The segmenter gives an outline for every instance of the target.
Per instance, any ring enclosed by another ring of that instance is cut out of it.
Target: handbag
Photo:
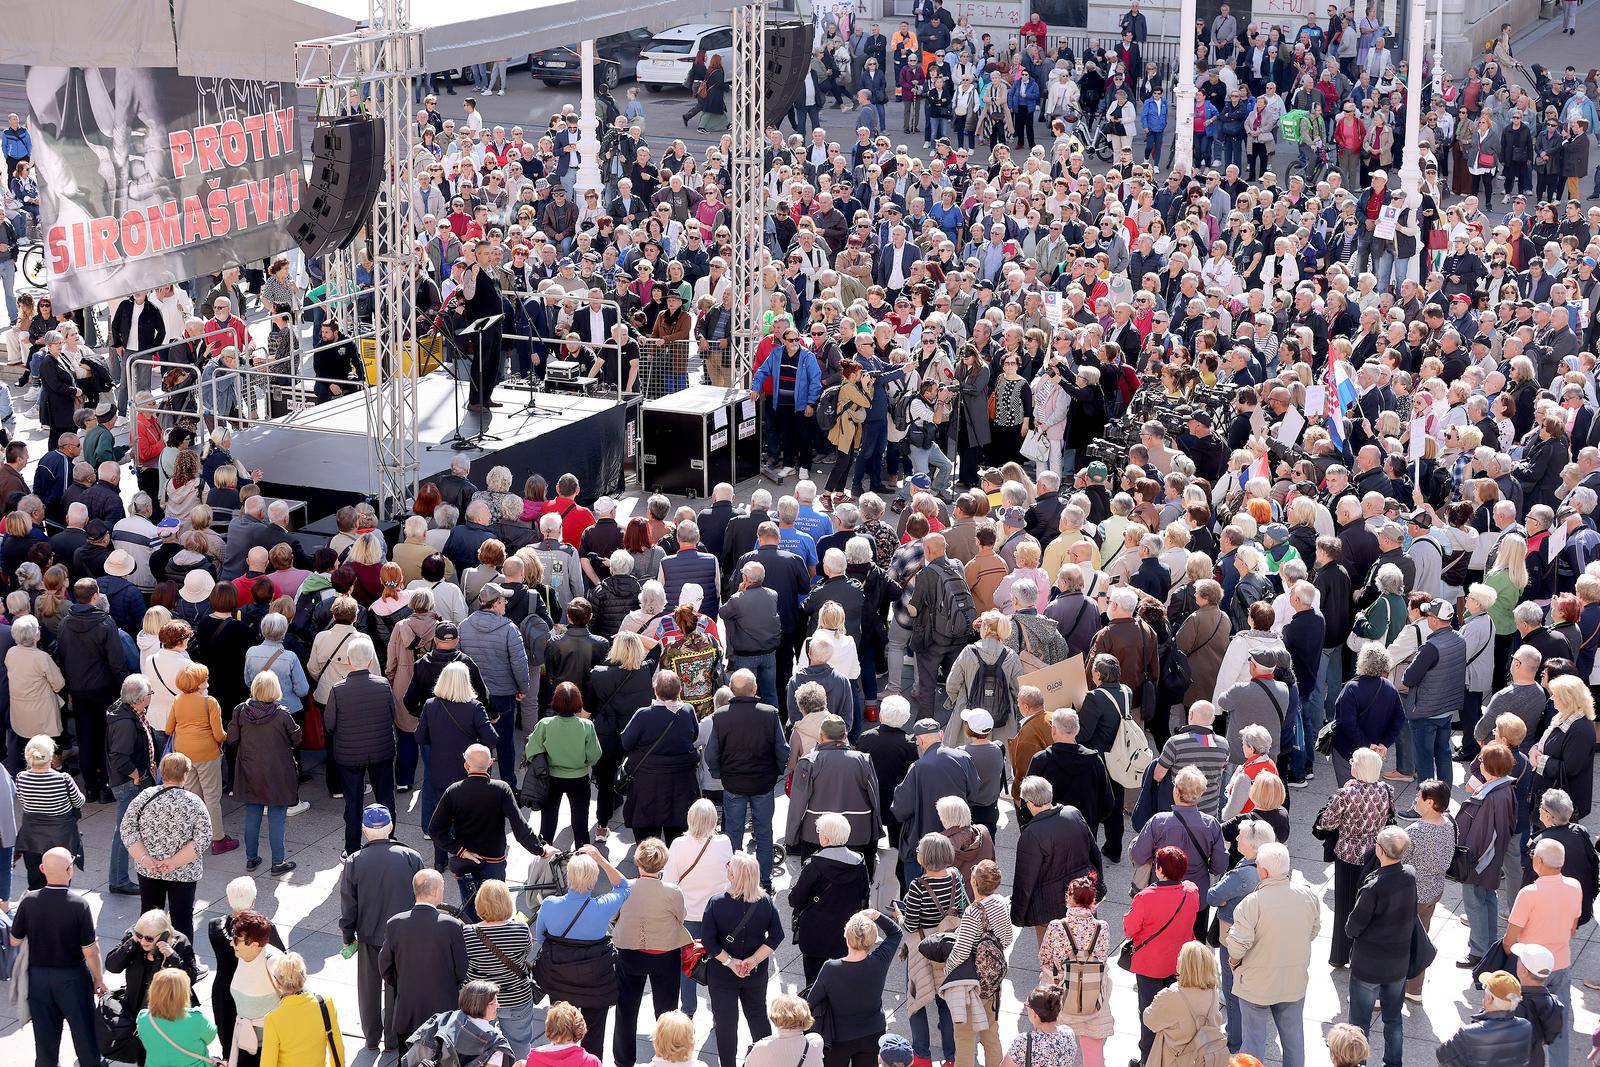
[[[637,772],[647,761],[671,730],[670,723],[647,749],[631,771],[624,767],[619,769],[614,786],[615,796],[626,799],[631,793]]]
[[[1166,930],[1182,911],[1184,900],[1181,894],[1179,904],[1172,914],[1155,933],[1135,946],[1131,938],[1123,941],[1118,951],[1118,964],[1125,970],[1131,971],[1136,952],[1146,947],[1162,934]]]
[[[156,1016],[152,1013],[149,1017],[152,1028],[175,1049],[187,1056],[216,1067],[224,1067],[227,1061],[220,1058],[214,1058],[185,1048],[177,1043],[161,1028]]]
[[[548,798],[550,790],[550,771],[548,755],[544,752],[540,752],[528,759],[525,772],[518,791],[518,800],[522,806],[530,808],[541,808]]]
[[[113,990],[97,1002],[95,1012],[95,1026],[103,1058],[123,1062],[134,1062],[137,1056],[137,1041],[135,1021],[124,1012],[126,988]]]
[[[708,983],[709,971],[713,956],[698,938],[682,949],[681,965],[684,975],[702,986]],[[737,939],[757,908],[757,903],[751,903],[732,931],[724,937],[724,943],[731,946]]]
[[[1465,884],[1476,872],[1475,858],[1467,847],[1461,844],[1459,829],[1455,820],[1446,816],[1456,834],[1451,860],[1445,872],[1447,879]]]
[[[1335,721],[1330,721],[1322,726],[1317,735],[1315,742],[1315,751],[1322,756],[1331,757],[1334,751],[1334,736],[1337,725]]]
[[[323,750],[326,746],[326,736],[321,707],[309,698],[306,700],[302,728],[302,748],[308,750]]]
[[[1042,430],[1030,430],[1019,449],[1023,457],[1037,463],[1044,463],[1050,457],[1050,444],[1047,435]]]

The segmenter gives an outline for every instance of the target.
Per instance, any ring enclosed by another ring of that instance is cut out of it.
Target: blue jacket
[[[1025,84],[1020,79],[1011,86],[1008,96],[1008,104],[1013,110],[1026,108],[1031,109],[1037,108],[1040,102],[1041,96],[1038,84],[1031,76]]]
[[[120,629],[132,636],[141,632],[145,607],[144,598],[135,586],[125,578],[107,574],[97,579],[99,590],[107,597],[109,613]]]
[[[797,372],[795,403],[796,410],[801,410],[816,403],[821,394],[821,381],[820,370],[816,357],[809,349],[801,347]],[[773,382],[773,396],[776,397],[778,390],[777,380],[783,348],[782,344],[774,346],[753,375],[751,389],[760,391],[764,383],[770,376]]]
[[[492,698],[530,692],[529,666],[525,646],[517,627],[503,614],[478,609],[460,624],[460,649],[470,657],[481,673],[485,687]]]
[[[26,127],[20,127],[15,130],[8,128],[0,131],[0,148],[6,159],[17,159],[27,156],[31,156],[32,146],[30,133]]]
[[[1240,103],[1226,102],[1220,111],[1219,133],[1223,136],[1242,137],[1244,133],[1245,123],[1253,108],[1253,101],[1248,100]]]
[[[1386,678],[1369,676],[1354,679],[1343,686],[1336,700],[1336,725],[1334,735],[1334,749],[1347,760],[1357,749],[1375,744],[1394,745],[1404,724],[1404,716],[1398,691]]]
[[[914,858],[917,844],[923,834],[939,832],[941,825],[937,811],[938,799],[953,795],[966,800],[975,795],[978,787],[978,777],[970,756],[962,749],[935,744],[920,755],[894,792],[890,811],[902,826],[899,850],[903,858]]]
[[[1166,127],[1170,111],[1170,107],[1165,100],[1158,101],[1153,96],[1144,102],[1140,115],[1141,126],[1148,132],[1163,132]]]

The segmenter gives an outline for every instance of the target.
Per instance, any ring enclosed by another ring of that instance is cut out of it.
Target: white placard
[[[1326,392],[1326,387],[1322,385],[1313,385],[1306,388],[1305,411],[1308,415],[1313,414],[1325,414]]]
[[[1420,416],[1412,419],[1410,425],[1410,432],[1408,446],[1408,460],[1416,461],[1423,457],[1427,437],[1426,426],[1426,418]]]
[[[1295,445],[1307,421],[1304,415],[1296,408],[1290,407],[1286,411],[1284,416],[1276,428],[1274,436],[1279,443],[1291,447]]]
[[[1402,209],[1391,204],[1380,208],[1374,227],[1373,237],[1384,240],[1393,240],[1396,234],[1399,217]]]

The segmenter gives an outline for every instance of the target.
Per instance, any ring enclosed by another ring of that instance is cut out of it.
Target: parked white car
[[[705,51],[708,64],[712,55],[721,55],[725,69],[731,71],[733,66],[732,30],[730,26],[713,24],[685,24],[659,32],[640,52],[637,69],[637,81],[652,93],[668,86],[690,88],[689,80],[694,58],[698,52]]]

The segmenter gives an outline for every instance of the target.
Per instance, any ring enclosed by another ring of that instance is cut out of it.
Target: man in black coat
[[[337,766],[339,788],[345,802],[345,853],[354,853],[359,846],[364,788],[370,781],[376,801],[392,811],[395,803],[394,758],[396,749],[393,696],[388,680],[370,670],[377,659],[370,639],[360,636],[350,639],[346,653],[351,669],[345,680],[333,686],[323,712],[324,727],[329,737],[329,756]]]
[[[1380,867],[1365,880],[1344,926],[1351,943],[1350,1019],[1369,1025],[1375,1004],[1381,1005],[1384,1025],[1384,1067],[1401,1067],[1403,1051],[1403,1021],[1404,987],[1409,971],[1411,936],[1417,913],[1416,875],[1401,862],[1409,845],[1409,836],[1399,827],[1391,825],[1378,833],[1375,852]]]
[[[439,491],[442,502],[457,508],[459,518],[464,512],[468,503],[479,488],[469,479],[470,461],[464,456],[458,455],[452,458],[450,471],[430,479]]]
[[[58,653],[66,682],[79,741],[79,763],[88,797],[101,803],[113,802],[108,783],[106,756],[107,709],[118,696],[119,687],[130,666],[125,662],[120,633],[110,615],[97,606],[98,587],[93,578],[81,578],[73,586],[73,605],[57,631]]]
[[[696,521],[701,533],[703,549],[717,556],[724,573],[727,573],[726,536],[730,525],[738,516],[733,503],[733,487],[727,483],[718,483],[713,489],[711,505],[698,513]]]
[[[507,827],[528,852],[547,857],[555,853],[527,824],[509,783],[489,775],[492,764],[492,750],[482,743],[468,746],[461,760],[466,774],[443,792],[427,826],[427,834],[451,857],[449,863],[461,893],[462,915],[470,922],[479,921],[475,908],[476,891],[486,879],[505,879],[508,855]]]
[[[1566,850],[1561,874],[1577,881],[1583,891],[1583,902],[1577,923],[1580,927],[1592,921],[1594,900],[1600,893],[1600,859],[1592,833],[1580,823],[1572,822],[1574,812],[1573,799],[1564,789],[1547,789],[1538,801],[1535,824],[1546,827],[1532,837],[1523,855],[1523,886],[1531,885],[1537,876],[1533,868],[1533,850],[1539,841],[1548,838],[1560,842]]]
[[[413,880],[424,864],[416,851],[391,839],[393,823],[390,811],[378,803],[365,807],[362,826],[363,846],[345,860],[340,879],[340,927],[344,944],[358,946],[357,994],[361,1026],[368,1050],[376,1050],[382,1037],[389,1037],[388,1050],[398,1051],[391,1035],[396,988],[383,980],[379,963],[390,920],[402,914],[414,898]]]
[[[711,735],[705,746],[704,759],[711,774],[722,781],[724,821],[736,851],[742,848],[748,812],[753,822],[755,843],[763,887],[772,885],[774,790],[788,763],[789,749],[778,708],[758,700],[756,674],[748,669],[737,669],[728,681],[733,695],[729,703],[712,715]]]
[[[1110,778],[1102,753],[1078,743],[1080,721],[1077,713],[1069,708],[1051,713],[1051,744],[1033,756],[1027,768],[1027,777],[1041,777],[1052,785],[1052,803],[1077,809],[1091,827],[1104,825],[1105,830],[1105,854],[1115,862],[1121,857],[1123,824],[1120,792]]]
[[[1065,915],[1068,885],[1077,877],[1093,874],[1099,892],[1103,893],[1103,861],[1092,830],[1079,811],[1069,806],[1058,806],[1052,803],[1053,786],[1045,779],[1029,775],[1021,784],[1021,796],[1031,818],[1019,837],[1016,853],[1011,910],[1012,924],[1033,926],[1041,941],[1046,924]]]
[[[419,871],[411,878],[415,904],[409,911],[392,916],[385,925],[383,945],[379,956],[379,973],[387,985],[397,990],[391,1021],[385,1033],[385,1044],[404,1053],[409,1036],[425,1021],[436,1014],[455,1010],[461,985],[467,980],[469,962],[462,922],[441,912],[444,888],[442,875],[428,867]]]

